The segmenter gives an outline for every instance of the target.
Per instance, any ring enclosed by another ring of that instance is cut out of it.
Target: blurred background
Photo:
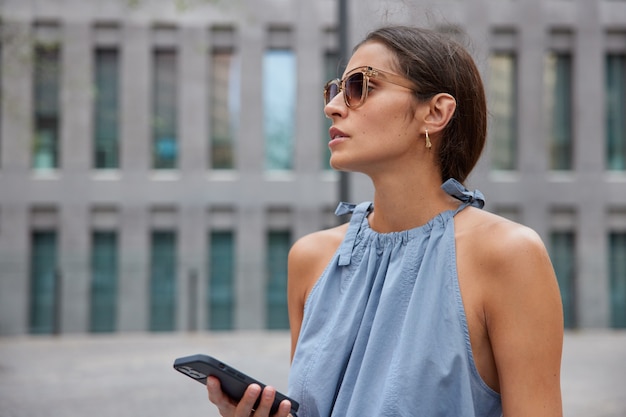
[[[322,86],[326,80],[340,76],[351,48],[369,31],[385,23],[420,25],[448,33],[469,47],[483,75],[490,109],[488,146],[467,185],[487,195],[486,209],[534,228],[545,241],[559,279],[567,329],[564,349],[563,388],[566,417],[616,417],[625,415],[626,329],[626,0],[1,0],[0,15],[0,417],[177,415],[197,413],[216,416],[201,386],[172,370],[174,357],[197,353],[211,353],[260,379],[286,390],[289,350],[286,304],[286,259],[290,245],[301,235],[338,224],[333,212],[338,200],[361,201],[373,198],[367,177],[334,173],[328,165],[328,122],[322,114]]]
[[[325,81],[343,73],[342,38],[350,49],[370,30],[388,23],[421,25],[451,34],[469,47],[484,76],[490,109],[488,146],[468,185],[487,195],[487,209],[534,228],[546,242],[560,283],[567,329],[626,328],[626,1],[622,0],[407,0],[403,1],[281,0],[5,0],[0,3],[0,100],[0,335],[286,329],[286,256],[292,241],[307,233],[337,224],[333,211],[339,199],[360,201],[372,198],[367,178],[357,175],[343,177],[328,168],[327,121],[323,116],[321,90]]]

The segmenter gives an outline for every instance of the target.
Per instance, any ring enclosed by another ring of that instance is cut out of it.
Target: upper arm
[[[485,314],[487,329],[491,343],[500,383],[504,415],[508,417],[522,416],[549,417],[562,416],[560,384],[560,370],[563,335],[563,320],[561,299],[555,275],[545,247],[536,233],[529,229],[517,225],[506,232],[501,241],[493,242],[490,247],[493,261],[485,305]]]
[[[327,266],[345,234],[345,225],[332,229],[318,232],[305,236],[297,241],[290,250],[288,258],[288,305],[291,339],[291,354],[293,358],[303,318],[305,303],[309,293]]]

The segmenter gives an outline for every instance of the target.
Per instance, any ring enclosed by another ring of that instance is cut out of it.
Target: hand
[[[222,392],[219,379],[212,377],[207,377],[207,388],[210,401],[217,406],[221,416],[226,417],[268,417],[275,397],[276,391],[273,387],[267,385],[261,394],[261,388],[258,384],[250,384],[238,404]],[[291,409],[291,404],[287,399],[281,402],[277,411],[272,417],[288,417]],[[253,409],[255,403],[259,397],[261,395],[261,400],[257,408]]]

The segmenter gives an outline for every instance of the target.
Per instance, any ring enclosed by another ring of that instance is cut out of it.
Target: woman
[[[375,190],[373,204],[340,205],[337,213],[353,212],[351,223],[303,237],[290,250],[288,299],[292,339],[292,361],[289,395],[300,403],[299,417],[428,416],[561,416],[560,367],[563,331],[561,303],[555,276],[545,248],[535,231],[482,210],[483,194],[468,191],[461,185],[479,158],[486,137],[486,106],[482,82],[473,60],[460,45],[433,31],[407,27],[386,27],[373,32],[355,49],[342,80],[329,81],[325,89],[325,113],[332,121],[330,132],[331,165],[338,170],[362,172],[372,178]],[[259,406],[252,414],[252,405],[262,390],[252,385],[238,405],[225,399],[215,379],[208,382],[209,398],[217,404],[224,416],[266,416],[275,390],[265,389]],[[286,400],[276,415],[287,416],[290,408]]]

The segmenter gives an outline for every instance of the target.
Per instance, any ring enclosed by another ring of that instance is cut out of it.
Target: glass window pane
[[[151,267],[150,271],[151,275],[150,286],[150,331],[170,331],[175,329],[176,287],[176,237],[174,232],[168,231],[156,231],[152,233],[151,244]]]
[[[95,54],[95,77],[94,112],[94,166],[98,169],[111,169],[119,167],[118,155],[119,137],[119,64],[119,54],[117,49],[96,49]]]
[[[240,106],[240,61],[232,50],[215,50],[212,57],[212,78],[210,83],[211,135],[211,169],[234,169],[234,162],[235,140],[239,124]]]
[[[576,326],[576,318],[575,265],[575,236],[573,232],[569,231],[560,231],[558,232],[553,232],[550,239],[551,245],[551,258],[560,288],[563,305],[564,319],[565,328],[572,328]]]
[[[291,170],[293,165],[294,131],[296,88],[296,61],[294,52],[290,50],[280,50],[268,50],[265,54],[263,62],[263,97],[264,119],[265,155],[265,165],[267,170]]]
[[[55,231],[38,231],[32,233],[31,242],[30,277],[30,332],[35,334],[48,333],[53,333],[55,330],[55,319],[56,315],[57,291],[57,236]]]
[[[116,327],[117,291],[118,269],[117,236],[116,232],[93,232],[92,237],[91,260],[91,283],[90,330],[93,332],[110,332],[115,331]]]
[[[35,47],[34,68],[34,122],[33,169],[50,169],[59,168],[59,101],[60,79],[60,50],[58,46],[52,45],[39,45]]]
[[[615,328],[626,328],[626,232],[615,232],[610,234],[609,241],[609,264],[611,312],[611,326]]]
[[[547,119],[549,128],[550,170],[571,170],[573,158],[572,99],[572,60],[570,54],[552,53],[547,56],[544,78],[545,82]]]
[[[626,170],[626,54],[607,55],[606,66],[606,130],[607,134],[606,143],[606,151],[607,169],[622,171]]]
[[[210,236],[209,271],[209,289],[208,293],[209,329],[216,330],[228,330],[234,328],[234,287],[235,257],[234,236],[233,232],[227,231],[221,231],[219,232],[212,232]]]
[[[154,54],[153,112],[153,169],[175,169],[177,165],[178,148],[177,133],[177,58],[175,50],[156,50]]]
[[[490,97],[490,112],[493,116],[490,130],[492,146],[492,170],[513,170],[517,168],[516,162],[517,140],[517,118],[516,63],[515,56],[511,54],[498,53],[491,56],[490,61]]]
[[[289,231],[269,231],[268,236],[267,271],[268,281],[266,294],[267,298],[267,329],[288,329],[289,325],[287,305],[287,259],[291,241],[291,235]]]

